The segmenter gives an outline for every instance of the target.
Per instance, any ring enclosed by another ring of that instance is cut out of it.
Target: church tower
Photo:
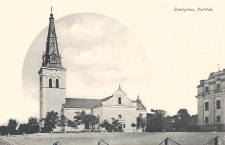
[[[61,56],[60,56],[57,42],[57,38],[55,29],[53,13],[50,14],[48,32],[45,52],[43,52],[42,61],[42,65],[39,71],[38,71],[40,83],[40,91],[39,89],[40,95],[40,119],[45,118],[47,112],[52,111],[59,112],[57,113],[61,114],[62,104],[66,103],[65,102],[66,90],[66,69],[62,67],[61,60]]]

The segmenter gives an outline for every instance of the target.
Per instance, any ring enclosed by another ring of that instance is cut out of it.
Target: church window
[[[205,111],[209,111],[209,102],[205,102]]]
[[[123,128],[126,128],[126,126],[127,125],[123,124]]]
[[[205,117],[205,123],[209,123],[209,117]]]
[[[119,97],[118,100],[118,104],[121,104],[121,97]]]
[[[217,122],[220,122],[220,116],[217,116]]]
[[[218,92],[220,88],[220,84],[217,84],[217,90]]]
[[[217,100],[216,103],[216,108],[219,109],[220,109],[220,100]]]
[[[205,92],[209,92],[209,88],[207,87],[205,87]]]
[[[59,81],[60,80],[56,79],[56,88],[59,88]]]
[[[49,82],[49,88],[52,88],[52,79],[50,77]]]

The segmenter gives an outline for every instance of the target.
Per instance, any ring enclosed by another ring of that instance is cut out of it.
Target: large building
[[[40,81],[40,120],[46,116],[46,113],[53,110],[61,114],[64,114],[68,119],[74,120],[75,112],[84,110],[87,113],[92,114],[99,118],[99,123],[101,122],[106,119],[109,121],[113,118],[118,119],[124,131],[132,131],[131,123],[136,123],[136,119],[140,113],[145,117],[146,115],[146,109],[138,95],[136,100],[130,100],[127,94],[122,90],[120,85],[117,91],[108,97],[101,99],[95,99],[73,98],[66,98],[66,69],[62,67],[61,60],[61,56],[58,48],[57,39],[54,22],[53,13],[50,14],[48,33],[46,45],[46,49],[42,57],[42,66],[38,72]],[[99,124],[94,127],[97,129],[99,128]]]
[[[213,72],[209,75],[208,79],[204,80],[201,80],[200,83],[197,88],[198,88],[198,94],[196,97],[198,100],[198,125],[203,126],[213,126],[224,125],[225,123],[225,75],[225,68],[223,71]]]

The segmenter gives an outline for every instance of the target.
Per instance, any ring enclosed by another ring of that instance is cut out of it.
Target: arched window
[[[121,97],[119,97],[118,100],[118,104],[121,104]]]
[[[56,88],[59,88],[59,81],[60,80],[56,79]]]
[[[52,79],[50,77],[49,82],[49,88],[52,88]]]

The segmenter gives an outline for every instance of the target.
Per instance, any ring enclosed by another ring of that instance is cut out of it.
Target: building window
[[[49,82],[49,88],[52,88],[52,79],[50,77]]]
[[[118,104],[121,104],[121,97],[119,97],[118,100]]]
[[[220,84],[219,85],[218,83],[216,88],[218,92],[220,89]]]
[[[205,87],[205,92],[209,92],[209,87]]]
[[[217,122],[220,122],[220,116],[217,116]]]
[[[209,102],[205,102],[205,111],[209,111]]]
[[[217,100],[216,103],[216,108],[219,109],[220,109],[220,100]]]
[[[205,117],[205,123],[209,123],[209,117]]]
[[[60,80],[56,79],[56,88],[59,88],[59,81]]]

